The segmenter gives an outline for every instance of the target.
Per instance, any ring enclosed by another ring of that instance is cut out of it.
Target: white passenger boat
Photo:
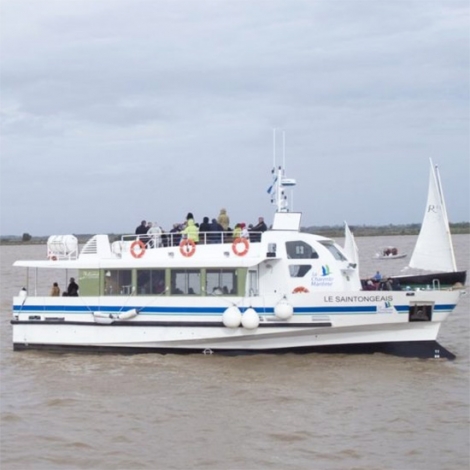
[[[74,236],[51,236],[48,243],[47,260],[15,261],[15,266],[28,270],[27,279],[33,279],[25,290],[13,299],[13,346],[15,350],[32,349],[146,352],[196,352],[213,353],[308,351],[382,352],[423,357],[455,357],[436,342],[440,326],[456,306],[461,292],[453,290],[362,291],[357,258],[329,238],[301,232],[301,213],[289,211],[283,180],[287,182],[283,168],[275,169],[275,202],[277,209],[270,229],[251,239],[227,239],[226,234],[214,233],[200,234],[201,241],[197,244],[185,239],[180,244],[169,235],[164,244],[154,244],[145,236],[129,235],[111,243],[107,235],[94,235],[80,250]],[[62,269],[65,274],[78,272],[79,295],[58,297],[35,295],[37,278],[47,269]]]

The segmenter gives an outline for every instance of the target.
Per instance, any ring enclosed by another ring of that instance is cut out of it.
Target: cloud
[[[298,180],[294,208],[303,211],[305,225],[339,224],[346,218],[350,224],[366,223],[375,224],[420,222],[424,203],[409,204],[412,199],[425,198],[429,156],[440,165],[451,221],[469,220],[469,5],[463,1],[412,2],[284,1],[86,1],[76,2],[3,0],[1,7],[1,81],[2,85],[1,234],[28,231],[32,234],[131,231],[141,218],[156,220],[168,228],[191,210],[199,217],[216,215],[223,204],[236,219],[251,222],[274,211],[265,193],[273,161],[272,128],[285,129],[287,171]],[[276,151],[279,161],[283,151],[279,137]]]

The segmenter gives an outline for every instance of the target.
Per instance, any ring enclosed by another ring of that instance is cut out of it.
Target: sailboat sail
[[[356,264],[358,270],[359,261],[358,248],[356,244],[354,236],[349,227],[345,221],[345,233],[344,250],[348,258],[351,262]]]
[[[449,272],[457,271],[446,208],[442,189],[438,167],[433,165],[432,160],[430,160],[431,166],[427,204],[423,221],[416,245],[409,263],[409,267],[423,270]]]

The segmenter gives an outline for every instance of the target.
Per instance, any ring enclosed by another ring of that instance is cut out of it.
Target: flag
[[[275,183],[276,184],[278,177],[277,179],[277,175],[273,182],[271,186],[267,189],[267,193],[270,194],[272,193]]]

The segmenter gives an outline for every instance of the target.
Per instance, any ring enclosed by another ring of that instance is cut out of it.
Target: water
[[[227,357],[215,355],[133,355],[59,354],[30,351],[13,353],[11,343],[11,299],[25,283],[24,270],[10,267],[15,259],[44,258],[44,246],[1,246],[1,470],[26,469],[196,469],[213,470],[258,469],[457,470],[469,468],[470,416],[469,293],[441,329],[440,343],[458,356],[455,361],[400,358],[381,354],[356,356],[316,354],[296,355],[292,354]],[[360,250],[362,276],[369,276],[379,269],[384,275],[397,273],[404,264],[403,260],[372,260],[373,254],[382,246],[393,245],[410,254],[416,237],[363,237],[356,240]],[[470,269],[470,236],[453,237],[459,269]],[[63,274],[52,271],[42,287],[46,293],[53,281],[67,282]]]

